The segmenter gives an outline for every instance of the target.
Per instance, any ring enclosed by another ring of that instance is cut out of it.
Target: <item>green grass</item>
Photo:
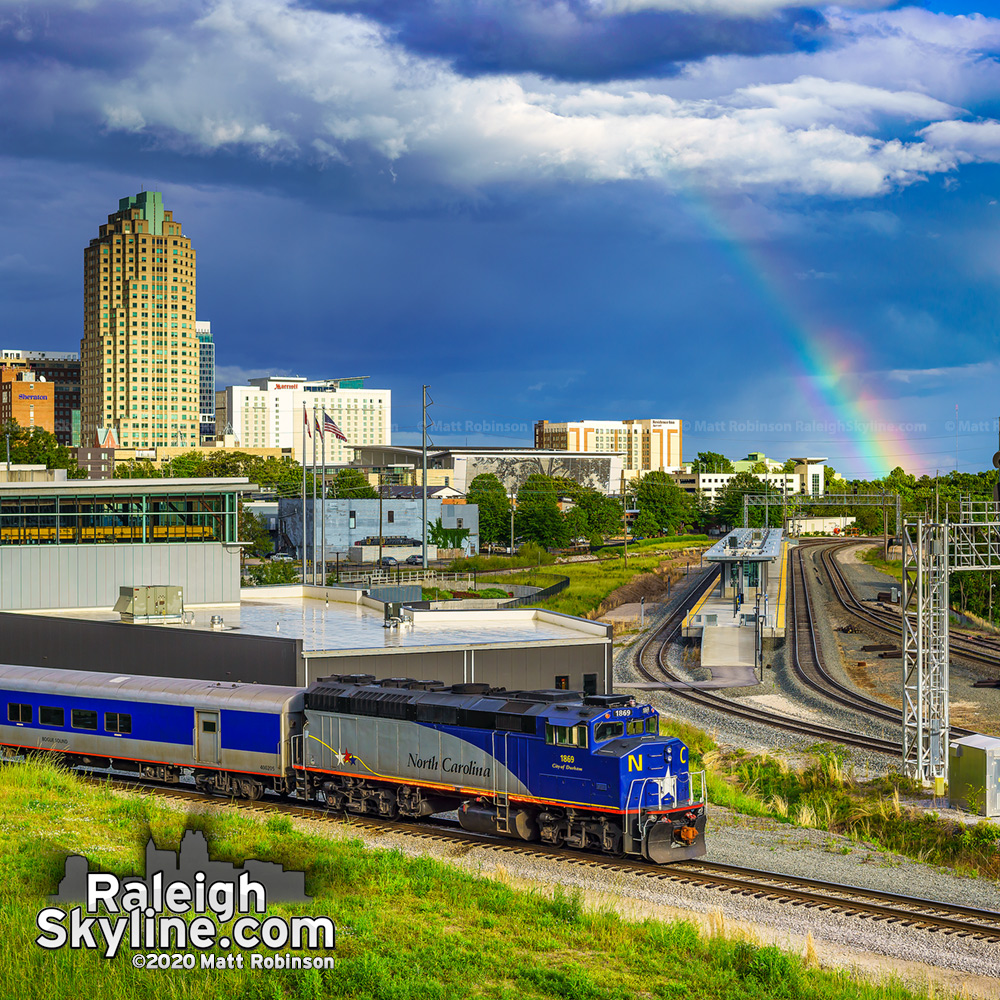
[[[554,572],[569,578],[570,584],[564,591],[535,606],[549,610],[581,616],[596,610],[611,593],[641,574],[651,572],[662,564],[667,553],[691,546],[689,542],[664,540],[649,553],[629,556],[627,568],[624,558],[613,558],[596,562],[564,563],[552,568]],[[534,574],[528,573],[513,574],[497,580],[500,585],[506,582],[536,585]],[[551,575],[542,573],[536,584],[545,587],[551,583]]]
[[[705,769],[708,801],[740,813],[844,835],[877,850],[890,851],[918,861],[955,869],[964,874],[1000,879],[1000,826],[984,820],[969,826],[942,819],[936,812],[905,805],[900,798],[918,798],[920,791],[912,780],[895,774],[869,781],[854,773],[842,750],[828,745],[816,747],[805,765],[793,768],[785,758],[767,755],[749,755],[740,750],[722,754],[710,736],[688,724],[661,717],[661,734],[680,737],[689,747],[692,771]]]
[[[861,550],[859,556],[861,560],[888,575],[901,582],[903,577],[902,560],[896,560],[886,561],[883,556],[883,548],[879,545],[873,545],[872,547]]]
[[[258,818],[221,807],[187,816],[154,800],[84,784],[48,763],[31,763],[0,768],[0,848],[6,861],[0,873],[0,902],[4,945],[0,954],[3,994],[20,1000],[100,997],[104,1000],[179,1000],[183,998],[297,1000],[325,997],[449,1000],[468,997],[615,1000],[637,997],[738,1000],[767,997],[814,998],[818,1000],[909,1000],[917,995],[891,980],[877,984],[809,967],[794,954],[719,934],[702,935],[688,922],[626,921],[611,912],[587,908],[578,892],[515,889],[507,881],[476,876],[427,858],[408,858],[397,852],[367,849],[354,840],[329,840],[297,829],[287,817]],[[88,950],[46,952],[35,945],[35,916],[57,884],[66,854],[84,853],[94,868],[122,875],[141,872],[142,848],[150,831],[160,847],[177,847],[185,826],[205,830],[213,857],[237,863],[253,856],[304,871],[311,904],[268,907],[272,913],[329,915],[338,924],[337,968],[323,971],[141,971],[132,968],[129,949],[109,961]]]

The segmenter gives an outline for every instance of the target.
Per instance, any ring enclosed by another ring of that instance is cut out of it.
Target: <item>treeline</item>
[[[513,505],[499,478],[492,474],[481,474],[473,479],[468,488],[467,501],[479,505],[480,545],[510,545],[513,536],[514,543],[530,542],[549,548],[560,548],[579,540],[600,546],[606,537],[622,536],[625,511],[622,501],[566,478],[535,474],[529,476],[517,491]],[[638,537],[682,533],[698,521],[698,505],[696,499],[683,492],[665,473],[653,472],[630,482],[627,502],[637,504],[639,514],[630,529]]]

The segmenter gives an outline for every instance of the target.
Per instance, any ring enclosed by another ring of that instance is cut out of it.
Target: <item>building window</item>
[[[387,512],[387,523],[394,523],[394,511],[391,510]]]
[[[597,674],[593,673],[583,674],[583,692],[585,696],[594,695],[597,693]]]
[[[348,525],[350,529],[356,528],[356,511],[349,511],[349,525]]]
[[[557,675],[555,678],[555,689],[560,690],[569,690],[569,675]]]

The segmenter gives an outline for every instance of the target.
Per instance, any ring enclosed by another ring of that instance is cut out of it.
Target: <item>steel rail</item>
[[[267,815],[280,812],[312,821],[359,826],[375,834],[395,834],[433,842],[458,844],[503,853],[508,853],[684,884],[696,884],[723,891],[866,918],[880,919],[908,926],[1000,942],[1000,912],[764,870],[697,859],[665,865],[464,831],[455,823],[435,819],[420,822],[335,813],[321,805],[314,806],[276,799],[253,802],[216,797],[220,804],[227,804],[245,812]],[[110,776],[127,791],[184,802],[212,800],[212,795],[110,774],[85,780],[102,783]]]
[[[666,621],[643,642],[636,656],[636,668],[650,683],[670,682],[668,692],[688,701],[755,724],[765,724],[777,729],[894,756],[902,755],[902,744],[797,719],[762,709],[742,706],[723,696],[692,687],[685,687],[685,682],[664,663],[663,654],[678,633],[685,614],[684,606],[689,595],[685,595],[685,602]],[[662,676],[658,677],[644,667],[643,658],[648,648],[656,641],[661,642],[656,656],[657,666]]]

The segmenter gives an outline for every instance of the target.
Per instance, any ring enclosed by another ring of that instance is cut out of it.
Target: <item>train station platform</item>
[[[783,637],[785,633],[785,605],[788,584],[787,541],[779,529],[736,529],[706,552],[706,561],[722,562],[722,573],[704,592],[682,624],[682,636],[701,639],[701,666],[711,669],[712,679],[685,686],[712,688],[749,686],[757,683],[755,672],[757,646],[762,640]]]

